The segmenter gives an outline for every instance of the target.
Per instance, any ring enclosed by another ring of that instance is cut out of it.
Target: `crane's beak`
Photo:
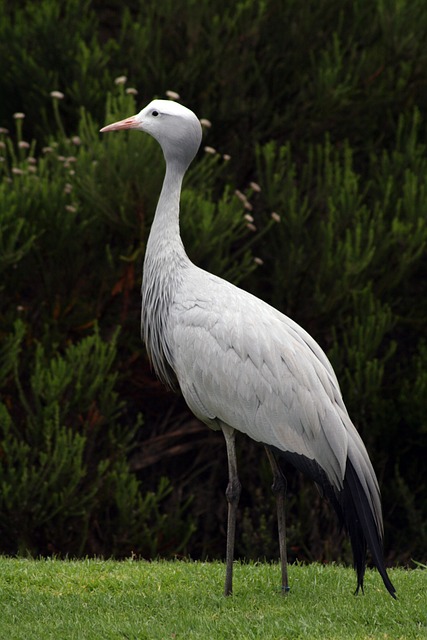
[[[137,116],[134,116],[127,118],[112,124],[106,126],[101,129],[100,132],[105,132],[121,130],[128,129],[133,129],[138,128],[140,123],[137,119]]]

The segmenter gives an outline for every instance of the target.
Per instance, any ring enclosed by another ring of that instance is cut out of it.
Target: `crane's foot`
[[[285,586],[281,585],[277,590],[282,596],[286,596],[290,591],[290,587],[289,586]]]

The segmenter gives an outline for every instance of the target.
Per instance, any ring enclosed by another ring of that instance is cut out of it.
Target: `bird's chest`
[[[176,377],[174,371],[173,347],[171,339],[170,319],[176,287],[172,277],[166,277],[160,278],[157,271],[149,264],[145,266],[142,286],[141,335],[146,346],[147,352],[156,374],[164,384],[172,389],[176,387]]]

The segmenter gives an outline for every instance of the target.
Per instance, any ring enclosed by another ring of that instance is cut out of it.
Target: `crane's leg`
[[[235,430],[227,425],[222,425],[222,430],[225,438],[227,450],[229,479],[228,485],[226,491],[226,497],[228,504],[227,544],[226,551],[226,573],[224,593],[227,596],[232,593],[232,580],[234,552],[237,509],[241,491],[241,485],[238,477],[237,468],[237,462],[235,446]]]
[[[281,562],[282,584],[282,592],[286,593],[290,590],[288,582],[287,561],[286,534],[285,502],[286,498],[286,479],[283,474],[272,451],[266,446],[264,446],[273,472],[273,479],[272,490],[276,497],[278,528],[280,556]]]

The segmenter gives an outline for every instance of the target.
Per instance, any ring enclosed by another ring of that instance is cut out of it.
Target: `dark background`
[[[241,285],[294,318],[315,337],[334,364],[349,411],[367,446],[382,489],[385,526],[385,551],[389,564],[427,561],[426,420],[427,398],[426,290],[427,192],[426,118],[427,94],[427,15],[423,1],[328,0],[247,2],[169,1],[86,2],[82,0],[0,2],[0,157],[0,552],[69,555],[223,557],[225,546],[226,501],[223,495],[227,481],[225,447],[220,434],[212,433],[191,416],[181,398],[166,391],[152,374],[139,335],[140,277],[145,244],[165,168],[158,145],[140,134],[99,136],[101,125],[134,113],[154,98],[176,90],[182,102],[213,123],[183,186],[182,232],[189,255],[198,264]],[[238,555],[248,558],[277,558],[278,550],[270,473],[262,448],[240,437],[239,456],[243,491],[239,516]],[[310,483],[288,469],[288,534],[291,560],[350,560],[349,548],[330,511]],[[63,100],[49,95],[60,90]]]

